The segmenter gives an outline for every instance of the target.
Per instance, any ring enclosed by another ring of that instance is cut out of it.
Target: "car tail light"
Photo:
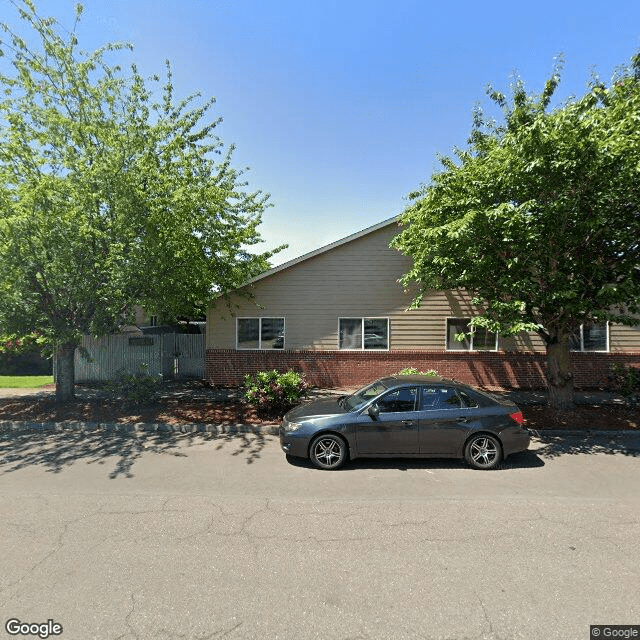
[[[523,415],[521,411],[517,411],[519,412],[512,413],[509,417],[516,421],[519,425],[523,424],[524,420]]]

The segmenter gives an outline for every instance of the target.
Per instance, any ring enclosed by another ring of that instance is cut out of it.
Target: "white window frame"
[[[608,353],[610,350],[610,325],[609,321],[605,321],[606,337],[606,344],[604,350],[586,349],[584,347],[584,332],[583,334],[584,323],[580,325],[580,349],[571,349],[571,353]],[[586,323],[592,325],[603,324],[601,323]]]
[[[337,339],[339,351],[376,352],[385,352],[390,350],[390,321],[389,317],[359,316],[342,316],[338,318],[338,334]],[[364,349],[364,320],[385,320],[387,324],[387,348]],[[358,320],[359,318],[361,322],[361,344],[360,348],[340,348],[340,324],[342,320]]]
[[[286,318],[279,316],[273,316],[261,316],[260,317],[250,316],[236,317],[236,338],[235,342],[236,346],[236,350],[253,350],[276,351],[284,351],[286,344]],[[276,349],[268,347],[262,347],[262,319],[283,319],[283,331],[284,341],[282,349]],[[239,320],[259,320],[258,341],[259,347],[240,347],[238,343],[239,331]]]
[[[473,338],[474,330],[471,326],[470,345],[469,349],[453,349],[449,348],[448,335],[449,337],[448,324],[449,320],[460,320],[470,322],[472,318],[470,317],[447,317],[445,320],[445,350],[448,352],[475,352],[479,353],[488,352],[495,352],[499,351],[499,333],[496,332],[495,343],[495,348],[491,349],[474,349],[473,344]]]

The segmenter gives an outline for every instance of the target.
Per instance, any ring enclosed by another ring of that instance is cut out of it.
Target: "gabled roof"
[[[317,256],[367,235],[398,222],[400,216],[397,215],[391,218],[341,239],[277,266],[272,268],[245,282],[242,286],[251,284]]]

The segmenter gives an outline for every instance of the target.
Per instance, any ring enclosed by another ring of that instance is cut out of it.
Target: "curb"
[[[271,435],[278,435],[279,425],[250,425],[246,424],[220,425],[200,423],[195,423],[179,425],[172,425],[165,423],[126,423],[104,422],[40,422],[18,421],[0,421],[0,433],[24,431],[80,432],[80,433],[101,431],[107,433],[133,434],[138,433],[209,433],[219,435],[238,435],[242,434]]]

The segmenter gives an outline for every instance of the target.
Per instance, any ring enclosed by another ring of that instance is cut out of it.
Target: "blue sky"
[[[558,54],[565,54],[564,74],[557,95],[564,99],[583,90],[594,67],[605,80],[640,47],[640,2],[636,0],[597,1],[471,2],[324,0],[86,0],[84,17],[79,30],[80,46],[90,49],[109,41],[130,41],[135,47],[133,57],[145,74],[162,73],[165,59],[172,61],[175,87],[180,96],[196,91],[217,98],[215,114],[224,118],[219,133],[225,142],[236,144],[235,166],[249,168],[249,188],[270,193],[273,206],[266,211],[261,231],[267,249],[287,241],[291,247],[273,261],[276,265],[400,213],[407,206],[406,195],[424,183],[438,166],[436,153],[448,154],[454,145],[464,145],[470,129],[472,109],[477,102],[489,106],[484,94],[488,82],[505,91],[515,70],[531,90],[541,90]],[[72,26],[74,0],[38,0],[39,14],[54,15],[64,24]],[[0,19],[14,24],[16,12],[7,0],[0,0]]]

